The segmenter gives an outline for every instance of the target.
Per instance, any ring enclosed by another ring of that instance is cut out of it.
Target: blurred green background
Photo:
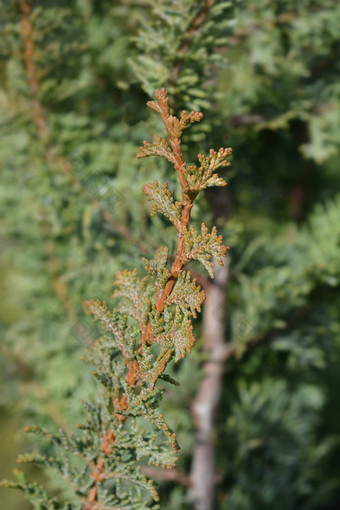
[[[70,431],[81,419],[80,398],[94,398],[96,390],[90,368],[80,361],[81,353],[98,333],[82,307],[85,299],[109,299],[115,272],[123,267],[143,269],[141,257],[164,242],[172,249],[176,243],[171,228],[158,217],[149,220],[149,209],[140,190],[143,183],[156,179],[176,185],[167,165],[153,158],[142,163],[134,157],[142,141],[162,129],[157,118],[149,114],[145,104],[156,87],[167,86],[174,110],[202,110],[205,120],[185,135],[184,147],[188,161],[195,163],[197,153],[224,146],[233,146],[234,158],[227,174],[228,188],[207,193],[192,216],[196,224],[216,222],[229,247],[230,274],[225,311],[225,338],[237,347],[237,356],[227,364],[215,436],[218,478],[215,507],[230,510],[338,509],[340,465],[339,461],[340,249],[340,6],[337,0],[152,1],[108,0],[49,1],[0,0],[0,263],[1,289],[0,298],[1,368],[0,391],[0,477],[10,478],[17,453],[38,445],[23,433],[24,424],[37,422],[48,427],[62,426]],[[188,409],[201,379],[203,331],[197,323],[198,344],[190,359],[175,369],[182,388],[169,391],[163,405],[182,447],[178,470],[189,472],[193,445],[193,427]],[[160,485],[164,510],[191,508],[186,488],[165,482]],[[7,510],[28,509],[19,493],[1,490],[1,507]],[[54,492],[59,485],[47,474],[31,469],[32,478],[44,479]]]

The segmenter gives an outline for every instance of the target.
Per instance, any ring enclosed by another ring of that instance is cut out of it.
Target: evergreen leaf
[[[87,302],[88,309],[101,324],[104,330],[111,333],[113,337],[112,342],[112,346],[120,350],[126,360],[131,360],[134,358],[135,342],[135,336],[133,328],[127,323],[127,317],[121,314],[115,310],[112,312],[109,311],[105,302],[101,303],[99,300]]]
[[[148,318],[148,313],[151,306],[150,300],[152,295],[153,288],[148,283],[148,277],[141,279],[137,276],[137,271],[136,269],[132,271],[125,270],[116,274],[116,279],[114,284],[117,288],[114,292],[113,297],[120,298],[119,307],[120,313],[127,314],[136,319],[141,330],[145,325]]]
[[[197,317],[197,312],[201,312],[201,306],[205,298],[205,294],[201,287],[196,284],[196,280],[192,280],[189,272],[182,272],[179,276],[177,280],[173,290],[167,300],[167,304],[174,304],[180,307],[180,308],[183,313],[187,313],[195,318]]]
[[[171,275],[170,271],[166,267],[168,261],[169,251],[167,247],[163,246],[157,249],[155,253],[154,258],[150,260],[144,259],[144,261],[146,264],[145,268],[154,282],[156,286],[158,291],[164,288],[167,282]]]
[[[191,190],[197,192],[209,187],[218,186],[224,186],[227,184],[223,178],[219,177],[217,173],[212,173],[217,169],[223,167],[230,166],[230,162],[226,158],[232,154],[232,149],[228,148],[224,149],[222,148],[217,152],[211,149],[208,157],[201,154],[197,155],[201,165],[199,168],[196,165],[188,167],[188,172],[187,179]]]
[[[175,353],[175,362],[185,357],[186,353],[190,353],[192,347],[195,341],[193,334],[191,321],[187,314],[183,314],[179,306],[176,306],[176,309],[174,313],[167,309],[163,315],[154,316],[156,320],[153,323],[154,341],[164,346],[173,345]]]
[[[137,155],[138,158],[142,158],[150,156],[157,156],[166,158],[169,162],[174,163],[175,161],[171,148],[166,138],[162,138],[158,135],[156,135],[153,144],[151,144],[145,140]]]
[[[182,207],[180,202],[173,202],[173,195],[172,191],[168,189],[168,184],[166,183],[160,186],[159,185],[157,179],[152,183],[150,183],[143,186],[143,191],[147,198],[149,200],[153,202],[152,211],[152,215],[158,213],[162,214],[171,221],[178,231],[180,229],[181,219],[181,215]]]
[[[228,248],[222,244],[222,236],[218,235],[216,227],[214,226],[210,234],[204,223],[201,224],[201,234],[198,234],[197,230],[192,226],[184,232],[185,240],[185,255],[188,260],[197,260],[202,263],[212,278],[214,277],[213,263],[210,258],[214,257],[219,265],[223,265],[223,258],[225,257]]]

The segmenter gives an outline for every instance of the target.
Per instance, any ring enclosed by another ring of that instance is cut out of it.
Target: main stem
[[[174,163],[175,168],[179,177],[180,183],[182,190],[182,215],[180,229],[178,232],[178,238],[179,238],[176,255],[171,270],[171,276],[162,293],[158,296],[157,305],[157,309],[160,313],[164,311],[164,305],[166,300],[169,296],[180,273],[187,261],[185,254],[185,244],[184,231],[188,228],[190,220],[190,215],[193,204],[193,200],[188,194],[189,187],[185,175],[185,171],[186,165],[182,155],[180,139],[173,133],[172,117],[167,103],[161,103],[161,116],[167,131],[175,162]]]
[[[188,195],[189,188],[187,180],[185,176],[185,171],[186,165],[182,154],[180,138],[175,134],[173,126],[172,119],[166,95],[164,100],[159,99],[159,105],[161,110],[160,114],[167,131],[174,158],[174,165],[177,172],[182,190],[182,214],[180,228],[178,231],[178,244],[175,258],[171,268],[171,275],[163,290],[159,294],[157,298],[156,305],[157,311],[161,314],[164,310],[166,301],[170,295],[173,289],[178,277],[188,260],[185,255],[185,244],[184,231],[188,228],[190,221],[191,210],[193,206],[194,197]],[[142,353],[143,343],[152,343],[152,336],[151,324],[149,323],[142,335],[139,348],[139,353]]]

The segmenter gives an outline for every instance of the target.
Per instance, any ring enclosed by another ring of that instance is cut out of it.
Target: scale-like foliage
[[[142,94],[126,80],[129,30],[135,31],[138,8],[144,27],[138,41],[140,49],[139,68],[131,80],[141,78],[147,91],[165,85],[171,92],[173,106],[206,110],[207,120],[187,134],[191,163],[209,138],[217,148],[229,137],[237,151],[239,168],[233,177],[233,198],[223,189],[210,202],[217,217],[232,209],[231,231],[235,233],[226,321],[229,340],[244,346],[256,338],[270,340],[263,349],[254,349],[228,373],[228,402],[235,401],[235,382],[242,371],[246,379],[257,380],[265,372],[289,379],[289,399],[294,407],[299,384],[310,379],[309,366],[319,369],[311,376],[327,396],[328,420],[320,426],[326,435],[336,420],[336,385],[329,360],[338,356],[335,340],[339,337],[338,303],[339,263],[339,208],[330,201],[338,187],[339,115],[339,1],[305,0],[301,2],[233,2],[235,17],[231,25],[226,14],[228,1],[192,0],[121,2],[54,2],[1,0],[1,32],[1,200],[2,232],[19,248],[10,254],[16,261],[14,273],[21,285],[11,292],[29,313],[23,315],[14,307],[13,320],[7,334],[8,348],[14,353],[3,364],[3,377],[12,397],[14,377],[24,377],[24,403],[32,411],[32,395],[47,391],[39,407],[58,405],[64,420],[77,415],[77,396],[93,383],[77,359],[73,335],[83,314],[80,304],[84,298],[110,295],[111,275],[121,268],[134,265],[135,240],[117,240],[116,229],[125,225],[144,242],[144,200],[138,200],[142,175],[133,160],[136,142],[148,129],[138,112]],[[314,474],[305,468],[321,446],[320,435],[314,438],[303,427],[315,423],[316,410],[310,417],[303,407],[281,434],[277,424],[265,428],[258,412],[254,413],[263,441],[249,430],[249,409],[245,409],[244,427],[231,403],[228,417],[241,439],[225,437],[225,427],[219,428],[217,450],[221,452],[220,474],[228,472],[219,488],[218,507],[241,510],[279,505],[283,508],[327,506],[327,487],[334,486],[330,473],[317,464]],[[36,50],[33,56],[39,79],[37,97],[44,107],[55,146],[48,164],[32,122],[31,99],[22,59],[24,49],[18,3],[31,3]],[[187,398],[198,381],[199,367],[186,370],[187,363],[175,373],[183,383],[184,405],[178,393],[170,391],[162,406],[172,408],[174,398],[176,420],[188,431],[181,441],[183,461],[191,446],[191,428],[186,417]],[[102,383],[109,384],[112,367],[104,347],[110,348],[113,336],[108,332],[97,344],[95,367],[105,369]],[[286,229],[284,222],[293,218],[305,221],[314,202],[326,203],[314,216],[314,228],[305,231],[303,244],[298,229]],[[145,345],[138,362],[151,381],[164,362],[161,355],[154,366],[155,350]],[[71,172],[79,181],[74,191],[53,160],[54,149],[64,157],[70,155]],[[172,273],[162,264],[155,263],[155,290],[164,289]],[[147,244],[160,236],[159,247],[173,226],[163,229],[158,218],[151,224]],[[261,409],[266,416],[278,407],[273,383],[258,392],[274,394]],[[159,176],[168,163],[157,158],[146,166],[150,181]],[[111,350],[116,375],[124,380],[126,365],[119,351]],[[185,504],[177,486],[162,507],[176,509]],[[53,287],[72,305],[69,325]],[[100,204],[115,214],[110,226],[99,218]],[[78,190],[84,187],[101,201],[93,206]],[[308,455],[294,466],[294,459],[308,445]],[[211,213],[204,203],[199,215],[207,221]],[[92,334],[77,334],[77,339],[90,343]],[[218,63],[225,65],[228,59],[232,66],[217,74]],[[228,453],[232,444],[244,462]],[[1,312],[7,323],[7,296]],[[51,279],[44,269],[47,261],[52,270]],[[285,231],[279,243],[276,236],[277,229]],[[55,245],[51,255],[41,248]],[[298,320],[300,312],[307,313],[302,323]],[[278,442],[270,444],[272,430]],[[285,428],[285,411],[279,419]],[[154,260],[148,261],[150,277]],[[154,9],[150,18],[147,5]],[[269,453],[272,467],[267,470]],[[46,228],[45,217],[53,228]],[[294,248],[294,237],[301,246]],[[209,291],[220,284],[214,281]]]
[[[217,65],[226,65],[222,54],[226,44],[226,34],[230,31],[232,14],[232,2],[221,1],[181,0],[176,0],[172,2],[160,2],[156,0],[143,0],[142,27],[136,39],[137,45],[141,50],[141,54],[133,63],[134,72],[138,77],[147,93],[151,94],[153,89],[160,86],[166,86],[172,98],[176,104],[184,102],[189,108],[200,109],[208,107],[211,98],[210,94],[213,87],[210,77],[214,75]],[[204,87],[201,86],[204,79]]]
[[[142,328],[146,325],[151,304],[150,300],[153,290],[153,286],[148,283],[148,278],[139,279],[136,268],[134,271],[125,270],[116,274],[116,279],[115,283],[116,289],[113,295],[116,298],[120,298],[120,312],[131,316],[136,319],[140,328]],[[145,296],[143,300],[140,299],[141,296]]]
[[[145,259],[146,265],[145,267],[147,271],[152,279],[157,289],[160,290],[164,288],[171,275],[170,271],[167,267],[169,252],[167,247],[163,246],[156,250],[154,258],[149,260]]]
[[[174,203],[172,198],[173,194],[168,188],[168,184],[166,182],[160,187],[156,179],[153,183],[150,183],[143,186],[143,191],[147,198],[153,202],[152,211],[152,215],[158,213],[162,214],[171,221],[178,231],[180,228],[182,205],[179,201]]]
[[[232,149],[228,148],[224,149],[222,148],[217,152],[211,149],[207,157],[202,154],[197,155],[201,165],[200,167],[194,166],[189,166],[189,173],[188,180],[191,190],[200,191],[206,188],[216,186],[225,186],[227,183],[213,171],[219,168],[229,166],[230,162],[226,158],[232,154]]]
[[[188,315],[181,313],[180,308],[176,307],[175,314],[169,314],[165,315],[165,322],[162,335],[174,345],[175,355],[175,361],[185,357],[186,353],[190,353],[192,347],[195,341],[193,334],[193,329],[191,321]]]
[[[202,291],[200,286],[196,285],[196,281],[192,279],[189,272],[183,272],[179,276],[172,292],[168,299],[168,303],[178,305],[183,313],[187,312],[195,318],[197,317],[197,312],[201,312],[201,305],[205,298],[205,293]],[[188,288],[190,288],[190,292],[188,292]]]
[[[180,119],[170,114],[166,89],[155,90],[155,100],[147,104],[159,113],[167,130],[168,140],[157,137],[152,145],[145,143],[138,156],[160,155],[172,162],[178,175],[182,190],[182,201],[174,202],[172,193],[165,184],[159,186],[157,181],[144,187],[143,191],[154,203],[154,211],[162,214],[174,224],[178,234],[177,252],[171,266],[167,248],[163,246],[156,251],[154,258],[146,261],[147,276],[139,278],[137,270],[117,272],[113,297],[117,302],[117,308],[112,310],[106,303],[97,300],[88,302],[88,309],[100,323],[105,334],[87,350],[85,359],[95,367],[94,375],[103,388],[95,404],[84,404],[89,417],[76,433],[70,435],[62,431],[52,435],[37,426],[31,430],[43,436],[65,452],[61,458],[46,458],[40,455],[21,456],[20,462],[34,462],[56,470],[68,483],[85,510],[157,508],[151,504],[159,499],[152,482],[143,472],[145,462],[170,469],[174,464],[178,447],[176,436],[158,410],[163,391],[158,389],[156,385],[158,379],[177,384],[164,372],[173,356],[176,362],[189,353],[195,341],[192,320],[200,310],[205,294],[184,268],[190,260],[199,260],[213,277],[212,256],[222,265],[226,250],[214,227],[211,234],[203,223],[200,236],[190,224],[190,215],[194,200],[200,190],[211,184],[221,185],[225,184],[213,172],[216,168],[227,165],[226,157],[231,154],[231,149],[222,149],[217,153],[211,151],[207,159],[200,155],[202,179],[193,186],[189,181],[190,174],[181,152],[181,134],[184,128],[203,117],[200,113],[183,113]],[[46,492],[23,482],[12,485],[30,494],[31,501],[40,508],[70,508],[49,499]],[[73,461],[73,456],[80,460],[80,464]],[[153,347],[158,344],[158,356]]]
[[[213,256],[219,264],[223,266],[223,259],[226,255],[227,249],[222,243],[222,237],[217,235],[217,230],[214,226],[210,234],[208,229],[204,223],[201,224],[201,234],[198,234],[197,230],[191,225],[189,230],[185,230],[184,234],[185,242],[185,255],[188,260],[194,259],[200,261],[204,266],[212,278],[214,277],[213,262],[210,261]]]

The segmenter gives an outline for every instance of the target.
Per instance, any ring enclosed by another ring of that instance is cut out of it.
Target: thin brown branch
[[[176,254],[171,269],[171,275],[164,289],[159,293],[156,304],[157,311],[161,313],[164,311],[165,303],[167,299],[170,295],[179,276],[183,268],[188,261],[185,256],[184,241],[184,232],[189,226],[191,210],[192,209],[195,196],[189,194],[189,187],[185,175],[186,165],[182,154],[180,134],[176,130],[174,123],[174,118],[170,113],[168,102],[168,97],[165,88],[155,91],[155,97],[158,101],[161,117],[166,128],[174,160],[173,164],[177,172],[182,190],[182,215],[180,225],[178,232],[178,241]],[[139,351],[141,354],[144,342],[151,343],[151,325],[150,322],[141,336]],[[151,107],[151,101],[147,104]]]
[[[143,467],[143,473],[147,476],[153,479],[170,482],[174,482],[187,487],[191,487],[191,481],[189,477],[173,469],[169,470],[170,469],[158,468],[149,466]]]
[[[164,303],[169,296],[180,273],[187,261],[185,256],[184,245],[184,231],[188,228],[190,220],[190,215],[194,199],[188,193],[189,189],[185,174],[186,165],[184,161],[181,149],[181,141],[180,137],[176,132],[174,128],[172,115],[170,113],[167,95],[165,89],[161,89],[157,98],[159,102],[161,112],[161,116],[167,131],[174,158],[174,165],[180,180],[182,191],[182,214],[180,230],[178,232],[178,242],[176,255],[171,270],[171,276],[162,293],[158,296],[157,305],[157,310],[160,312],[164,311]]]
[[[214,501],[215,471],[213,435],[216,411],[219,403],[225,359],[234,355],[234,348],[225,344],[224,335],[224,322],[223,318],[224,308],[221,304],[226,300],[226,290],[229,278],[229,267],[227,263],[222,267],[215,266],[215,280],[208,288],[206,292],[206,299],[203,314],[203,331],[204,345],[203,350],[209,354],[209,358],[203,365],[203,377],[195,400],[192,406],[192,411],[195,428],[195,444],[190,478],[192,483],[191,491],[194,510],[213,510]]]
[[[253,126],[260,123],[265,121],[266,120],[264,116],[260,114],[244,114],[242,115],[234,116],[230,118],[230,121],[235,128],[241,127],[244,126]]]
[[[46,115],[38,98],[38,94],[39,84],[38,75],[34,59],[34,48],[33,27],[31,22],[32,6],[31,0],[21,0],[20,4],[24,49],[24,58],[26,69],[29,88],[31,93],[31,97],[34,119],[41,139],[45,140],[49,139],[49,132]]]

